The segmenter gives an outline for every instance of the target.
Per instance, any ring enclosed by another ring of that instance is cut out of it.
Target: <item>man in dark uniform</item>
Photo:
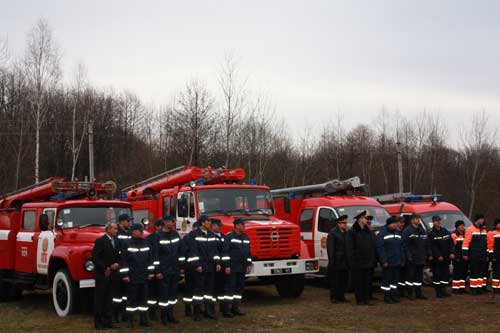
[[[250,272],[252,263],[250,248],[250,241],[248,237],[245,233],[245,221],[241,218],[236,218],[233,223],[234,227],[233,231],[225,237],[222,255],[222,261],[224,268],[224,272],[226,276],[225,285],[225,293],[223,307],[223,316],[230,318],[234,316],[241,316],[246,314],[238,307],[242,300],[242,296],[245,282],[245,274]],[[230,308],[231,302],[233,307]]]
[[[164,216],[164,225],[162,229],[158,234],[157,253],[157,257],[159,264],[157,271],[157,277],[159,280],[159,305],[161,309],[161,322],[165,325],[169,322],[174,323],[178,323],[174,316],[173,310],[177,300],[177,293],[178,283],[181,267],[185,263],[185,258],[182,253],[182,244],[178,233],[175,228],[174,218],[171,216]]]
[[[116,223],[108,223],[105,227],[105,234],[96,240],[94,246],[92,253],[92,260],[94,264],[95,293],[94,300],[94,319],[95,329],[100,330],[113,328],[112,323],[111,311],[112,307],[112,295],[113,285],[112,275],[118,273],[119,267],[119,255],[117,247],[117,242],[115,238],[117,231],[117,227]]]
[[[372,216],[368,216],[367,211],[363,211],[354,217],[355,222],[347,235],[347,261],[350,268],[353,286],[357,305],[372,305],[369,301],[370,297],[370,274],[375,262],[375,243],[371,231],[367,226],[367,222],[373,220]]]
[[[183,300],[185,308],[185,316],[188,317],[192,316],[192,308],[194,287],[195,283],[194,278],[195,274],[193,266],[191,264],[192,260],[189,255],[191,251],[191,246],[194,246],[193,240],[193,236],[198,229],[200,225],[198,221],[192,224],[192,230],[186,235],[182,239],[182,256],[186,259],[186,263],[184,267],[184,279],[185,283],[184,294]]]
[[[407,289],[405,281],[406,276],[406,259],[403,251],[403,258],[400,271],[400,278],[398,284],[398,289],[399,297],[407,297],[407,292],[406,294]],[[407,215],[403,216],[399,218],[398,226],[398,230],[400,234],[401,235],[405,228],[410,224],[410,220],[411,216]]]
[[[224,293],[225,281],[225,274],[222,268],[220,271],[215,273],[214,291],[213,293],[219,302],[219,308],[220,312],[223,312]],[[212,232],[214,233],[217,240],[217,245],[218,253],[221,254],[223,249],[224,239],[224,234],[220,231],[221,223],[220,219],[211,218],[212,226]]]
[[[466,289],[466,282],[468,270],[468,263],[463,260],[462,253],[462,244],[464,239],[465,233],[465,224],[463,220],[459,220],[455,222],[455,231],[451,235],[453,241],[454,247],[453,273],[452,282],[452,287],[453,293],[465,293]]]
[[[199,217],[200,228],[194,232],[191,241],[189,258],[188,259],[195,270],[194,274],[195,278],[195,286],[193,298],[194,310],[194,320],[197,321],[201,320],[201,305],[205,304],[205,317],[210,319],[217,320],[215,312],[215,307],[216,299],[212,294],[214,287],[214,273],[221,271],[220,260],[220,255],[217,249],[217,239],[211,230],[211,222],[207,215],[203,215]]]
[[[327,237],[328,270],[328,276],[330,287],[330,299],[331,303],[342,302],[348,302],[345,298],[345,293],[347,289],[349,275],[347,259],[347,242],[346,238],[347,232],[347,223],[348,215],[343,215],[335,220],[336,226],[331,229]]]
[[[113,321],[117,324],[120,320],[120,315],[122,320],[123,321],[127,321],[127,313],[125,310],[127,299],[126,295],[127,291],[126,285],[117,274],[117,283],[112,284],[115,286],[113,290]],[[116,238],[117,240],[117,246],[120,257],[122,253],[122,248],[126,246],[126,244],[131,237],[130,233],[131,217],[127,214],[121,214],[118,219],[118,229]]]
[[[122,264],[120,270],[122,275],[122,279],[127,285],[127,303],[126,310],[128,314],[129,327],[134,328],[134,313],[140,312],[140,325],[146,327],[150,326],[147,315],[148,307],[147,300],[148,296],[147,287],[148,280],[154,279],[155,266],[153,265],[154,257],[151,246],[147,240],[142,238],[143,234],[143,225],[138,223],[134,223],[131,228],[132,233],[132,237],[122,249]]]
[[[404,253],[406,261],[406,283],[408,290],[408,298],[412,300],[416,299],[428,299],[423,295],[422,291],[423,269],[428,257],[430,257],[430,251],[427,232],[425,231],[420,222],[420,215],[412,215],[410,218],[410,224],[404,230],[402,236]]]
[[[429,238],[432,261],[433,283],[438,298],[442,298],[452,296],[446,292],[447,285],[448,287],[450,277],[449,270],[450,261],[454,259],[454,251],[453,242],[451,235],[447,229],[441,227],[441,218],[438,216],[432,216],[433,228],[429,234]]]
[[[403,256],[403,251],[402,238],[398,229],[399,218],[395,217],[389,217],[386,221],[386,226],[382,227],[376,237],[377,249],[378,256],[383,268],[383,278],[381,288],[384,292],[384,302],[388,304],[392,304],[400,302],[397,286],[399,279],[400,268]]]
[[[148,296],[149,316],[150,320],[157,321],[157,311],[159,294],[158,290],[159,282],[156,278],[152,278],[154,279],[148,281]],[[155,267],[155,271],[158,268],[159,262],[156,256],[157,255],[158,239],[158,233],[162,228],[164,224],[163,219],[158,219],[154,225],[155,231],[150,234],[146,237],[147,240],[151,246],[152,254],[153,252],[154,258],[153,264]]]

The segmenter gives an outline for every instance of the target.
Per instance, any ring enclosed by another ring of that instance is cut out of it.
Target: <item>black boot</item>
[[[151,307],[148,312],[149,314],[149,319],[152,321],[156,321],[158,320],[157,311],[156,307]]]
[[[191,317],[192,315],[192,307],[190,303],[186,303],[184,304],[185,308],[185,317]]]
[[[387,304],[394,304],[394,302],[391,296],[391,295],[390,291],[386,291],[385,293],[384,291],[384,302]]]
[[[168,321],[174,324],[180,323],[179,322],[179,321],[175,319],[173,310],[173,306],[172,306],[167,309],[167,315]]]
[[[408,296],[406,294],[406,287],[402,285],[398,285],[398,290],[399,296],[400,298]]]
[[[427,300],[427,297],[424,295],[423,295],[421,287],[415,287],[415,291],[416,299],[425,300]]]
[[[116,324],[120,323],[120,315],[119,311],[113,310],[112,317],[112,323],[115,323]]]
[[[240,310],[239,306],[239,302],[237,301],[233,301],[232,307],[231,311],[233,315],[238,316],[244,316],[245,314],[244,312]]]
[[[441,286],[435,286],[434,289],[435,287],[436,297],[439,298],[445,298],[442,295],[442,290]]]
[[[410,300],[415,300],[416,297],[415,296],[414,288],[412,286],[408,286],[410,287],[407,287],[408,292],[407,290],[408,298]]]
[[[165,308],[161,308],[160,311],[160,318],[161,322],[163,325],[167,325],[168,324],[168,320],[167,309]]]
[[[393,290],[391,290],[392,298],[394,303],[400,303],[400,299],[399,294],[397,289]]]
[[[447,292],[447,288],[445,284],[443,287],[442,285],[442,296],[446,298],[449,297],[451,297],[451,294]]]
[[[199,304],[195,304],[197,305],[194,305],[193,317],[194,321],[201,321],[201,305]]]
[[[130,312],[127,316],[128,323],[128,327],[130,328],[134,328],[134,315],[131,313]]]
[[[223,316],[227,318],[232,318],[235,316],[231,313],[230,308],[230,303],[226,302],[224,302],[222,303],[223,311]]]
[[[146,312],[141,312],[140,315],[140,326],[145,327],[150,327],[151,325],[149,323],[148,316]]]
[[[217,320],[217,315],[216,317],[214,305],[212,302],[208,302],[206,303],[205,304],[205,317],[213,320]]]

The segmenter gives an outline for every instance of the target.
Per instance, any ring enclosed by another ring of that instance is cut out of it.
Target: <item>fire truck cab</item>
[[[304,273],[318,272],[318,261],[309,253],[308,249],[300,239],[300,232],[297,226],[274,216],[274,209],[269,187],[239,183],[246,177],[243,169],[209,168],[202,168],[191,166],[182,166],[125,189],[127,199],[132,205],[134,212],[134,219],[156,220],[167,214],[175,216],[178,233],[183,237],[191,231],[193,223],[202,215],[220,219],[222,223],[221,231],[225,234],[232,231],[234,218],[245,218],[246,232],[249,238],[253,265],[247,277],[257,277],[274,282],[281,297],[299,297],[304,289]]]
[[[333,180],[319,184],[272,190],[274,204],[277,216],[282,219],[292,221],[300,227],[301,236],[311,254],[319,258],[320,274],[324,275],[328,266],[327,243],[328,232],[335,226],[335,220],[342,215],[347,215],[349,228],[354,222],[354,216],[365,210],[374,217],[371,227],[375,231],[384,224],[389,215],[378,201],[361,195],[364,186],[357,176],[343,181]]]
[[[52,289],[53,302],[56,313],[61,317],[73,313],[81,302],[80,296],[85,295],[84,290],[94,287],[93,272],[93,263],[91,259],[91,253],[95,240],[104,233],[104,225],[108,222],[115,222],[121,213],[131,214],[130,203],[109,199],[117,188],[113,182],[100,183],[92,182],[68,182],[61,178],[52,178],[6,195],[0,201],[0,301],[11,301],[20,298],[23,290]]]
[[[439,194],[431,195],[416,195],[409,193],[397,194],[391,194],[373,197],[382,204],[391,215],[400,216],[415,214],[421,215],[421,222],[424,228],[429,232],[432,228],[432,216],[439,215],[442,220],[442,226],[452,233],[455,229],[454,225],[457,220],[463,220],[466,228],[471,225],[471,222],[458,207],[450,203],[443,201],[444,196]]]

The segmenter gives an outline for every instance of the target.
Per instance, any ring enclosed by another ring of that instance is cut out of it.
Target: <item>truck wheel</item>
[[[52,286],[53,302],[55,310],[58,316],[63,317],[67,316],[75,312],[76,286],[75,288],[74,283],[66,269],[60,269],[54,277]]]
[[[286,298],[295,298],[299,297],[302,293],[304,288],[305,280],[305,274],[299,274],[297,275],[293,275],[276,277],[276,281],[275,282],[278,293],[281,297]]]

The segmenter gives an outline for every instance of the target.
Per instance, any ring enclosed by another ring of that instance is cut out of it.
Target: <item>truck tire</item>
[[[275,282],[276,288],[279,295],[284,298],[295,298],[299,297],[302,293],[304,289],[305,281],[305,274],[296,274],[298,275],[277,276]]]
[[[53,302],[54,306],[56,312],[59,317],[65,317],[75,312],[76,307],[77,289],[74,282],[71,278],[69,272],[65,269],[61,269],[57,271],[54,277],[52,287]]]

